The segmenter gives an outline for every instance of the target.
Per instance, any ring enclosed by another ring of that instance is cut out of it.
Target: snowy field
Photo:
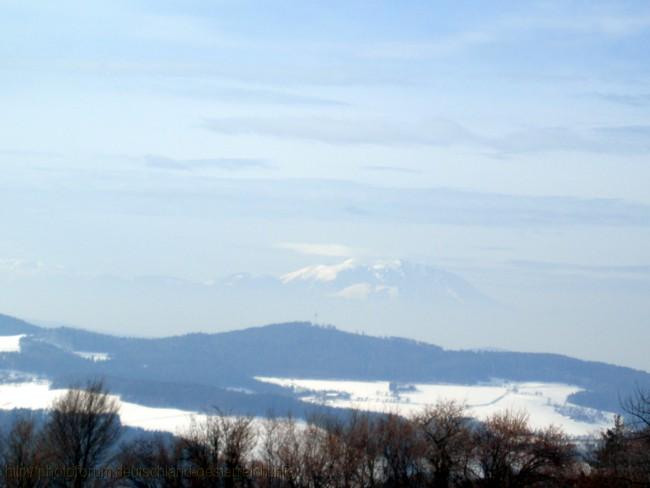
[[[174,433],[181,433],[187,431],[191,425],[193,419],[200,422],[206,417],[198,412],[187,411],[170,408],[154,408],[128,402],[120,401],[120,419],[124,425],[152,431],[162,431]],[[66,389],[50,389],[50,383],[46,381],[31,381],[33,382],[10,383],[0,384],[0,409],[6,410],[17,409],[48,409],[55,399],[66,393]],[[120,397],[115,397],[118,401]]]
[[[111,359],[109,353],[98,352],[74,351],[73,352],[74,354],[85,359],[95,362],[100,362],[107,361]]]
[[[120,408],[119,412],[121,423],[126,426],[144,429],[148,431],[167,432],[174,434],[183,434],[189,432],[193,424],[206,422],[207,414],[198,412],[169,408],[162,408],[150,407],[128,402],[121,401],[117,395],[112,397],[119,401]],[[39,410],[49,408],[54,400],[66,393],[67,389],[50,389],[50,383],[46,381],[35,381],[8,383],[0,384],[0,410],[25,409]],[[255,448],[261,452],[263,448],[263,436],[266,419],[256,417],[253,421],[253,428],[259,434]],[[305,421],[297,420],[296,425],[298,429],[303,429],[306,425]]]
[[[20,335],[0,336],[0,352],[20,352],[20,340],[27,335],[21,333]]]
[[[561,427],[568,434],[576,437],[589,436],[613,424],[613,414],[571,404],[567,400],[568,396],[582,389],[578,387],[562,384],[523,382],[525,383],[503,382],[475,385],[429,384],[396,384],[391,390],[391,383],[384,381],[372,382],[256,377],[257,380],[291,388],[305,401],[334,407],[355,408],[378,412],[398,412],[405,415],[413,414],[441,400],[454,400],[467,406],[467,414],[480,420],[506,409],[529,412],[531,426],[539,428],[555,425]]]

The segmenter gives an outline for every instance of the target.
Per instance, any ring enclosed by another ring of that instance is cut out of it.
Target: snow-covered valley
[[[377,412],[398,412],[405,415],[411,415],[442,400],[453,400],[466,406],[468,415],[478,419],[484,419],[494,413],[507,410],[528,412],[532,427],[541,428],[551,425],[559,426],[568,434],[575,437],[590,436],[612,424],[615,414],[572,404],[567,400],[570,395],[582,389],[578,387],[564,384],[533,382],[515,382],[495,381],[488,384],[467,385],[445,384],[396,383],[385,381],[371,381],[325,380],[286,378],[256,377],[260,381],[290,388],[305,401],[335,407],[360,409]]]

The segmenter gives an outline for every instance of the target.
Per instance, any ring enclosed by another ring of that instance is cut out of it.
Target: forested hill
[[[90,376],[106,378],[112,388],[130,399],[150,404],[167,404],[185,408],[196,408],[211,402],[225,403],[234,410],[298,409],[301,404],[289,390],[256,381],[254,376],[336,379],[377,380],[471,384],[497,379],[567,383],[586,389],[572,396],[571,402],[584,406],[613,411],[620,410],[619,400],[638,386],[650,385],[650,373],[598,362],[584,361],[560,355],[510,352],[445,350],[437,346],[400,338],[373,337],[305,323],[287,323],[214,334],[195,334],[151,339],[118,337],[72,328],[43,328],[6,316],[0,316],[0,335],[24,334],[20,352],[0,354],[1,369],[37,374],[59,383],[81,381]]]

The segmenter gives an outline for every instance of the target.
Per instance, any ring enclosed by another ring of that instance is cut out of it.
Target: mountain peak
[[[426,264],[414,263],[397,259],[377,261],[370,263],[363,263],[355,259],[347,259],[337,264],[320,264],[305,267],[283,275],[279,278],[280,284],[296,286],[308,284],[311,290],[322,290],[325,296],[335,297],[350,300],[365,300],[371,298],[385,299],[414,298],[460,304],[485,303],[491,301],[458,275]]]

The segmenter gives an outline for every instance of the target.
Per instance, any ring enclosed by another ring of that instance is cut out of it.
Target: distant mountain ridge
[[[216,289],[232,293],[264,291],[278,296],[299,294],[313,299],[342,299],[350,301],[360,301],[371,300],[392,301],[403,300],[407,303],[415,303],[432,305],[461,306],[488,305],[493,302],[460,276],[445,270],[427,265],[400,260],[381,260],[365,263],[351,257],[338,263],[310,265],[279,276],[258,276],[245,273],[238,273],[210,284]]]
[[[489,300],[471,285],[455,274],[423,264],[406,262],[401,260],[380,261],[369,264],[360,263],[353,259],[348,259],[338,264],[309,266],[284,275],[279,279],[286,285],[306,284],[312,287],[318,287],[334,296],[350,299],[365,299],[371,297],[381,296],[394,299],[399,297],[427,299],[433,301],[445,301],[456,302],[460,304],[487,303]]]
[[[170,406],[189,409],[202,409],[216,405],[237,412],[263,414],[270,410],[282,412],[290,410],[299,415],[307,411],[307,406],[288,389],[255,380],[255,376],[470,384],[494,380],[556,382],[579,386],[586,390],[572,395],[571,401],[578,405],[612,411],[620,411],[619,400],[638,385],[650,387],[650,374],[644,371],[557,355],[492,351],[451,351],[433,345],[400,338],[383,338],[349,333],[330,327],[317,326],[303,322],[279,324],[213,334],[194,334],[152,339],[119,337],[71,328],[42,328],[14,318],[0,315],[0,335],[26,334],[21,341],[21,352],[0,352],[0,369],[46,378],[61,386],[83,381],[89,377],[104,377],[112,390],[126,399],[154,406]],[[106,360],[92,360],[80,352],[105,354]]]

